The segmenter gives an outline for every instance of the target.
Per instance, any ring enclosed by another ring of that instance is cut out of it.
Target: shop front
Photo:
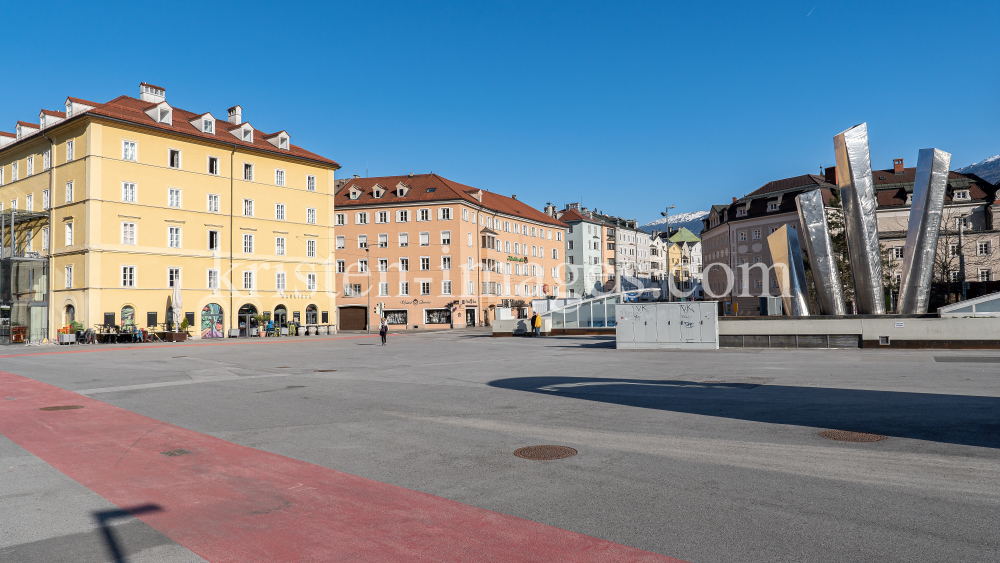
[[[213,303],[209,303],[203,307],[201,314],[201,338],[224,338],[224,313],[223,309],[220,305]]]
[[[48,337],[48,261],[43,259],[9,258],[0,260],[0,344],[11,344],[31,342],[41,342]]]

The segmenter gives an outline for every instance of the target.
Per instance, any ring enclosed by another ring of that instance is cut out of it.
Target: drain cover
[[[70,410],[81,409],[85,407],[78,405],[65,405],[63,406],[54,406],[39,408],[40,411],[57,411]]]
[[[819,433],[821,437],[832,440],[858,443],[877,442],[887,440],[887,436],[867,433],[837,430],[827,430]]]
[[[338,370],[334,369],[321,369],[317,370],[315,370],[313,371],[319,373],[326,372],[335,372]]]
[[[172,457],[179,456],[189,454],[190,452],[184,449],[177,449],[161,452],[160,453],[165,456]]]
[[[521,448],[514,452],[515,456],[531,460],[556,460],[571,457],[577,455],[577,450],[569,447],[554,445],[540,445]]]

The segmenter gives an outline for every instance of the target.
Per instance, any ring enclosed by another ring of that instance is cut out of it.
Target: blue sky
[[[1000,153],[996,32],[1000,2],[891,2],[810,0],[782,2],[436,2],[288,3],[264,2],[140,4],[45,4],[49,17],[40,18],[37,3],[7,1],[0,9],[0,20],[22,31],[9,43],[6,71],[20,76],[0,89],[0,130],[12,131],[16,120],[36,121],[39,108],[59,109],[67,94],[103,102],[121,94],[137,95],[140,80],[166,87],[168,101],[180,108],[223,115],[227,106],[242,104],[245,118],[265,132],[287,129],[295,143],[342,163],[341,176],[435,172],[458,182],[517,196],[535,207],[572,201],[644,222],[656,218],[667,204],[688,212],[746,194],[769,180],[815,172],[834,163],[832,136],[856,123],[868,121],[873,165],[887,169],[897,156],[914,166],[919,148],[936,147],[953,153],[954,168]]]

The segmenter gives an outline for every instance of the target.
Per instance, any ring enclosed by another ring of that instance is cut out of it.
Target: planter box
[[[59,344],[71,344],[76,342],[76,334],[58,334],[58,340]]]
[[[167,332],[163,334],[163,340],[167,342],[183,342],[187,340],[187,333],[183,332]]]

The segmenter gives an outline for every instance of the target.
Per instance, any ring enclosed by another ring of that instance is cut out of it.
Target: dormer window
[[[355,200],[359,199],[362,194],[361,190],[355,186],[352,186],[349,190],[349,197],[351,200]]]
[[[281,131],[265,137],[266,140],[276,147],[282,150],[289,150],[290,144],[290,137],[285,131]]]
[[[971,200],[970,191],[968,190],[957,190],[954,192],[953,199],[956,201],[964,201]]]
[[[205,113],[189,121],[194,128],[203,133],[214,135],[216,126],[216,119],[209,113]]]
[[[382,197],[385,193],[386,189],[377,184],[376,184],[373,189],[373,198],[377,199]]]
[[[912,199],[913,195],[911,194],[907,194],[905,205],[912,205]]]
[[[249,143],[253,143],[254,128],[247,122],[239,125],[228,130],[230,133],[242,141]]]
[[[774,212],[779,210],[779,203],[777,202],[769,202],[767,206],[767,211],[770,212]]]
[[[396,185],[396,193],[397,197],[403,197],[407,195],[410,189],[408,186],[401,182]]]
[[[164,123],[172,126],[172,107],[165,102],[162,102],[145,110],[146,114],[157,123]]]
[[[742,207],[738,208],[737,207],[736,216],[738,217],[742,217],[746,216],[746,208]]]

